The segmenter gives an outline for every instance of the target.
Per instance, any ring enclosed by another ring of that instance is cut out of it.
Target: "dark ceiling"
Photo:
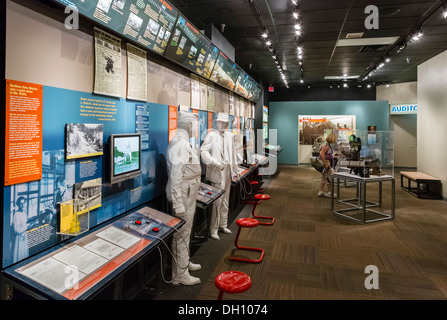
[[[212,24],[220,31],[225,26],[222,33],[235,49],[235,62],[256,79],[266,85],[285,86],[276,63],[272,56],[273,50],[286,78],[287,84],[291,87],[300,85],[302,77],[305,84],[328,86],[342,82],[358,82],[379,84],[417,81],[417,66],[425,61],[447,49],[447,20],[442,17],[444,1],[416,0],[299,0],[296,6],[289,0],[169,0],[173,5],[195,25],[200,29],[205,29],[207,25]],[[348,33],[364,33],[360,39],[369,41],[373,38],[397,37],[391,44],[364,45],[352,43],[347,46],[337,46],[338,40],[345,40]],[[371,4],[379,9],[379,29],[367,29],[364,24],[371,12],[365,13],[365,8]],[[296,21],[292,15],[293,11],[298,11],[301,28],[301,36],[296,36],[294,26]],[[272,44],[270,50],[261,35],[266,27]],[[418,41],[410,41],[411,36],[422,27],[423,35]],[[302,66],[300,66],[297,54],[298,44],[303,48]],[[325,80],[329,76],[342,77],[360,76],[355,79]],[[374,73],[370,71],[376,68],[388,56],[392,59]],[[398,48],[405,43],[406,47],[398,54]],[[363,79],[370,73],[368,79]]]

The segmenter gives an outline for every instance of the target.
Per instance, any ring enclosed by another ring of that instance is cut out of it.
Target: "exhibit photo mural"
[[[60,233],[60,205],[72,201],[83,205],[76,207],[78,211],[89,211],[89,225],[86,229],[96,226],[149,201],[164,192],[155,185],[164,185],[165,173],[165,153],[168,142],[168,124],[169,106],[150,103],[136,103],[120,98],[107,97],[84,92],[43,86],[42,135],[42,173],[40,179],[7,185],[4,189],[3,220],[3,256],[2,263],[5,267],[29,257],[58,243],[66,234]],[[137,165],[141,170],[137,176],[115,183],[108,182],[108,163],[111,159],[108,142],[109,137],[114,134],[132,134],[141,136],[137,130],[141,129],[138,116],[144,115],[145,129],[152,128],[151,135],[147,130],[144,136],[145,150],[140,150],[142,145],[136,146],[133,141],[124,139],[114,154],[118,170],[135,169]],[[63,113],[60,104],[61,98],[64,102]]]

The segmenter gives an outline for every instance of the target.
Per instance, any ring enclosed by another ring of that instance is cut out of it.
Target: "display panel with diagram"
[[[336,137],[336,142],[333,147],[335,161],[334,166],[338,172],[346,172],[365,178],[388,175],[394,177],[394,133],[387,131],[378,131],[372,132],[364,130],[329,130],[324,134],[328,135],[333,133]]]
[[[211,75],[210,80],[232,91],[236,88],[235,87],[239,73],[239,69],[236,64],[229,59],[223,52],[220,52]]]
[[[66,6],[75,5],[80,14],[106,27],[119,33],[151,50],[163,55],[173,28],[179,12],[167,1],[163,0],[159,1],[117,0],[101,0],[95,1],[73,0],[55,0]]]
[[[220,50],[205,36],[183,16],[179,16],[171,40],[166,49],[165,56],[166,57],[196,73],[208,79],[210,76]]]

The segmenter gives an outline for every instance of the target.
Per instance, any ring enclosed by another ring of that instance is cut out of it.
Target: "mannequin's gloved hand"
[[[178,208],[180,209],[176,209],[174,210],[175,216],[176,216],[180,218],[183,218],[185,215],[185,210],[183,207],[182,209]]]
[[[217,169],[221,171],[225,170],[224,169],[224,167],[221,163],[217,163],[216,166]]]

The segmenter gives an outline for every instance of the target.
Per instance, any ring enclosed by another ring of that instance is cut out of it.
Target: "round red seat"
[[[242,219],[238,219],[236,222],[238,226],[246,228],[251,228],[255,227],[259,225],[259,221],[255,219],[247,218],[240,218]]]
[[[251,183],[249,184],[254,185],[258,185],[259,183],[259,181],[253,180],[249,182]]]
[[[254,198],[258,200],[269,200],[272,198],[269,195],[265,194],[258,194],[254,195]]]
[[[222,300],[223,293],[235,294],[242,293],[246,291],[250,288],[252,283],[250,276],[242,272],[238,271],[228,271],[222,273],[217,276],[215,280],[215,284],[219,291],[219,295],[218,300]]]

